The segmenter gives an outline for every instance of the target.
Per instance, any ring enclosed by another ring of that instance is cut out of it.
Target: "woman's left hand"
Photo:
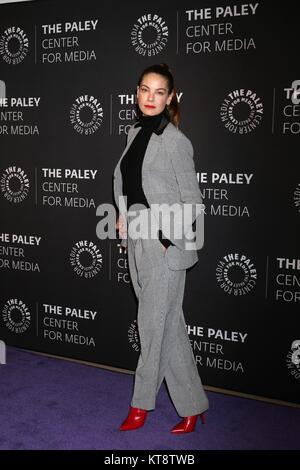
[[[119,234],[121,239],[126,239],[127,237],[127,228],[125,220],[123,215],[120,214],[120,215],[115,226],[116,229],[119,230]]]

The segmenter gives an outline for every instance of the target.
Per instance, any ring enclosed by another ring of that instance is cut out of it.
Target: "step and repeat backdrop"
[[[101,218],[97,208],[104,203],[113,204],[113,171],[125,145],[128,128],[136,119],[135,90],[140,72],[151,63],[167,62],[174,74],[181,111],[180,127],[193,143],[196,170],[205,205],[205,246],[199,253],[199,262],[187,272],[184,308],[187,330],[204,385],[300,404],[300,267],[299,244],[300,192],[299,155],[300,117],[300,75],[298,53],[298,12],[294,2],[273,3],[261,1],[251,3],[219,0],[161,1],[102,2],[87,0],[83,4],[48,0],[0,6],[0,339],[7,344],[42,352],[130,370],[135,370],[140,348],[136,322],[137,306],[129,276],[127,256],[118,239],[99,240],[96,230]]]

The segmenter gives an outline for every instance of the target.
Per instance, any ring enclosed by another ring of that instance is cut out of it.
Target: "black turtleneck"
[[[135,127],[141,127],[123,158],[120,165],[120,169],[122,174],[123,186],[123,195],[127,197],[127,207],[129,211],[131,205],[136,204],[143,204],[147,209],[149,206],[143,191],[141,179],[143,159],[152,133],[157,129],[161,121],[164,112],[163,110],[160,114],[152,116],[142,116]],[[173,243],[169,240],[162,237],[162,233],[159,229],[159,240],[166,248]]]

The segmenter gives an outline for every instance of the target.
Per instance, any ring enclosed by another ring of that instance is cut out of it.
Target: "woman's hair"
[[[168,92],[169,95],[174,91],[172,99],[169,106],[167,106],[167,111],[169,115],[171,121],[177,128],[179,121],[179,106],[178,102],[175,88],[174,83],[174,79],[171,71],[166,63],[161,63],[159,64],[155,64],[146,68],[142,72],[138,81],[138,85],[139,87],[145,75],[150,73],[154,73],[158,74],[162,76],[167,80]],[[141,113],[138,106],[137,112],[139,117]]]

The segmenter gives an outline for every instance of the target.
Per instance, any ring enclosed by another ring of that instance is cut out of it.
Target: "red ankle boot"
[[[133,430],[143,426],[147,415],[147,411],[138,408],[130,407],[130,410],[128,415],[121,425],[119,429],[120,431]]]
[[[203,412],[202,414],[198,415],[191,416],[185,417],[176,425],[172,428],[171,433],[178,434],[180,434],[192,432],[195,430],[195,427],[198,416],[200,416],[200,417],[202,424],[205,424],[205,417]]]

